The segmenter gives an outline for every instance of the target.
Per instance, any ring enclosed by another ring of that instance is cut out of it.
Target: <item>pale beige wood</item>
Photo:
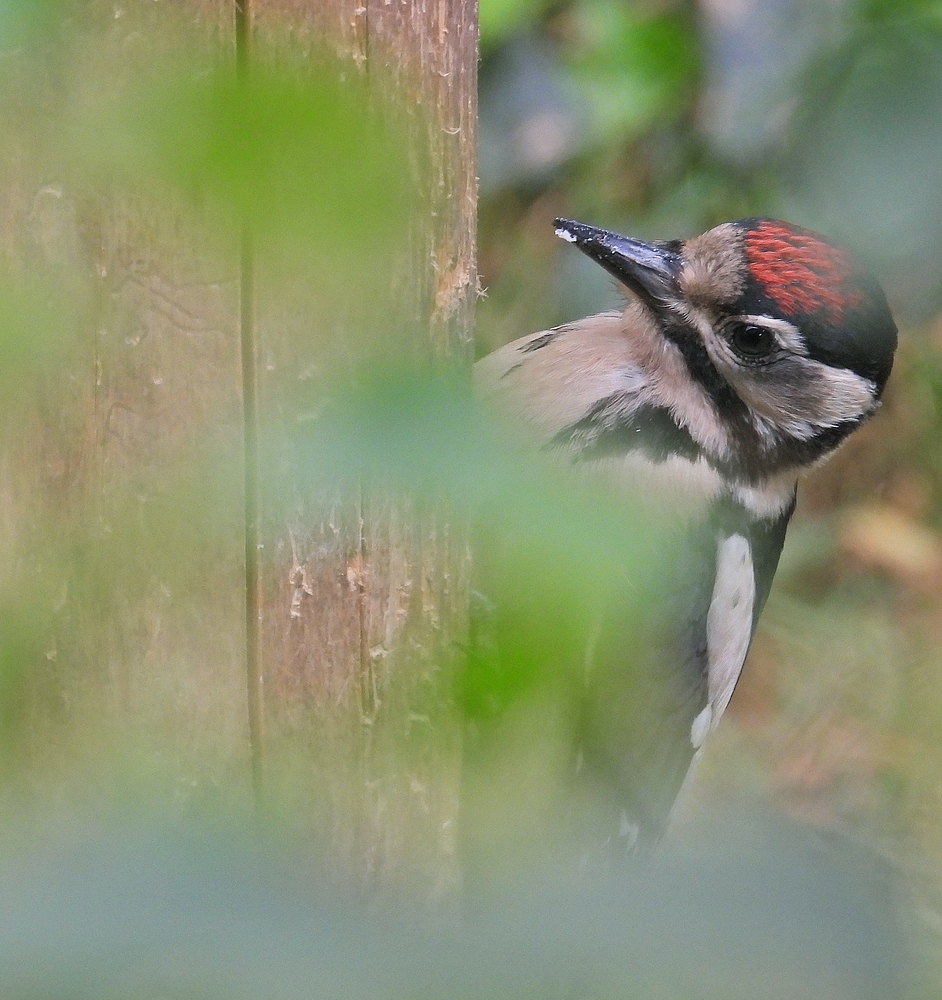
[[[73,12],[52,37],[4,57],[4,143],[0,182],[3,250],[11,270],[61,303],[61,335],[75,336],[69,354],[46,365],[7,440],[4,502],[11,513],[4,540],[15,555],[4,567],[39,582],[33,607],[44,648],[30,685],[33,786],[38,796],[63,796],[74,810],[94,812],[121,784],[175,812],[212,798],[244,810],[249,805],[241,601],[240,497],[225,480],[240,460],[237,321],[238,257],[201,211],[148,186],[148,179],[98,173],[94,163],[99,136],[82,131],[85,112],[117,98],[185,28],[196,60],[206,68],[231,57],[232,13],[228,0],[177,3],[90,3]]]
[[[370,884],[407,880],[421,897],[441,895],[456,878],[458,727],[449,703],[450,676],[464,636],[469,562],[464,527],[440,510],[390,498],[368,481],[357,488],[310,490],[290,468],[272,471],[278,491],[291,497],[289,517],[270,516],[264,532],[263,595],[267,777],[275,814],[314,814],[341,864]],[[364,271],[339,276],[355,301],[331,305],[332,290],[315,262],[305,288],[288,296],[259,264],[258,325],[262,412],[287,429],[304,418],[312,400],[327,400],[357,381],[356,369],[384,356],[392,365],[446,359],[464,366],[470,363],[470,323],[476,288],[474,251],[475,219],[476,6],[460,2],[355,2],[308,4],[256,0],[252,9],[254,51],[260,61],[279,56],[298,66],[322,59],[324,41],[352,80],[379,88],[383,113],[406,132],[410,149],[410,203],[397,249],[362,261]],[[296,770],[307,762],[308,774],[300,781]],[[299,382],[309,386],[297,403]]]
[[[466,617],[468,555],[464,526],[434,505],[389,496],[369,482],[342,485],[295,467],[285,432],[359,379],[358,372],[382,354],[403,364],[470,364],[470,321],[474,299],[476,8],[458,0],[254,1],[250,9],[254,59],[278,61],[304,83],[307,56],[330,51],[336,75],[381,92],[377,105],[406,140],[407,187],[396,248],[378,260],[366,260],[363,282],[348,274],[350,259],[244,254],[237,220],[220,221],[214,205],[146,176],[95,166],[95,140],[69,128],[137,84],[157,54],[187,52],[196,79],[235,64],[235,0],[121,0],[88,4],[63,28],[61,49],[39,56],[26,50],[4,61],[0,184],[0,253],[12,274],[62,289],[76,336],[66,363],[51,367],[27,393],[4,452],[2,543],[6,581],[39,580],[29,593],[44,621],[39,666],[27,685],[32,724],[23,746],[36,789],[57,789],[72,809],[96,811],[92,786],[107,798],[117,776],[159,809],[180,812],[207,801],[249,816],[252,799],[245,655],[240,335],[254,307],[261,429],[261,661],[266,729],[257,743],[265,778],[263,807],[274,822],[370,885],[408,879],[422,898],[444,893],[454,881],[459,746],[447,692]],[[254,270],[254,294],[246,296],[247,265]]]

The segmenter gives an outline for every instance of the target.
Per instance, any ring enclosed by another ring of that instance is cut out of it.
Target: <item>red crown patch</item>
[[[860,291],[849,291],[845,287],[854,270],[850,257],[843,251],[829,245],[809,232],[791,228],[785,224],[765,220],[746,233],[745,242],[749,271],[765,292],[787,316],[822,314],[828,322],[837,324],[842,321],[847,310],[861,306],[864,297]]]

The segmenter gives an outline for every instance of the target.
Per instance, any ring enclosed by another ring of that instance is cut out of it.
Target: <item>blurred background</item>
[[[604,271],[554,238],[551,219],[561,215],[648,239],[688,237],[729,219],[760,215],[784,218],[827,234],[868,263],[885,287],[902,333],[896,368],[880,416],[804,484],[774,590],[730,712],[734,720],[713,739],[698,791],[716,801],[740,785],[757,787],[796,819],[851,835],[919,868],[919,890],[936,892],[942,856],[942,728],[942,481],[940,475],[942,400],[942,173],[942,9],[935,3],[783,0],[703,0],[699,3],[481,0],[480,271],[486,294],[479,309],[478,342],[481,353],[523,334],[618,305],[619,295]]]
[[[247,88],[233,77],[232,3],[0,0],[0,993],[14,998],[395,996],[934,997],[942,995],[942,14],[939,3],[835,0],[481,0],[477,352],[620,302],[606,274],[552,236],[552,218],[562,215],[645,238],[680,238],[749,214],[781,216],[844,243],[882,279],[903,336],[882,412],[804,486],[774,590],[727,721],[714,736],[674,840],[652,869],[575,872],[560,845],[573,680],[558,664],[626,564],[651,567],[657,540],[631,530],[630,518],[512,454],[474,411],[467,389],[473,300],[473,105],[448,96],[474,79],[472,10],[455,3],[467,59],[460,66],[435,27],[413,71],[438,81],[428,107],[371,55],[396,36],[379,5],[257,3],[258,65]],[[245,430],[239,350],[247,304],[258,335],[259,551],[266,675],[265,783],[253,786],[246,703],[243,571]],[[468,608],[497,598],[514,654],[499,673],[468,657]],[[494,592],[477,594],[470,541],[488,558]],[[368,7],[375,16],[370,36],[356,20]]]
[[[618,293],[602,270],[553,237],[552,219],[560,215],[647,239],[685,238],[726,220],[756,215],[780,217],[825,233],[864,259],[885,286],[902,334],[894,374],[882,413],[804,485],[771,598],[729,714],[710,745],[694,796],[701,804],[735,800],[747,787],[799,821],[863,842],[901,867],[919,919],[934,927],[942,881],[942,518],[942,299],[942,6],[918,0],[703,0],[696,2],[481,0],[480,269],[485,295],[478,312],[478,347],[482,353],[523,334],[619,305]]]

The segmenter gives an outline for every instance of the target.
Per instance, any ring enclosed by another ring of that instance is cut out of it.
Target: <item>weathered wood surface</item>
[[[83,563],[56,592],[52,644],[46,652],[62,731],[100,757],[101,741],[134,748],[158,795],[174,808],[207,801],[245,807],[250,785],[242,607],[239,356],[240,248],[206,227],[200,209],[79,178],[29,129],[36,102],[34,82],[26,80],[31,96],[3,153],[0,198],[4,258],[23,271],[37,255],[81,285],[86,303],[72,366],[52,383],[11,446],[10,549],[64,524],[72,546],[87,546],[105,587],[94,598],[74,592],[91,580]],[[457,773],[443,681],[463,627],[467,586],[466,539],[441,511],[420,510],[363,488],[310,490],[307,477],[280,466],[277,499],[262,493],[261,619],[267,807],[303,835],[319,830],[353,872],[383,879],[414,874],[419,894],[435,893],[452,879]],[[336,309],[330,295],[318,298],[318,275],[296,295],[261,264],[254,279],[261,427],[291,426],[299,380],[328,386],[338,358],[348,359],[369,315],[386,315],[410,343],[388,345],[404,357],[468,359],[474,293],[476,4],[459,0],[252,0],[252,46],[264,57],[293,58],[326,42],[355,76],[385,80],[388,100],[399,106],[414,148],[416,199],[403,238],[405,251],[371,311]],[[115,86],[133,72],[156,35],[183,27],[209,65],[234,56],[235,0],[148,2],[88,5],[78,39],[61,54],[58,80],[43,93],[47,108],[60,113],[86,73],[111,62]],[[30,550],[41,572],[53,572],[54,552]],[[263,468],[282,459],[263,454]]]
[[[276,516],[264,530],[263,661],[273,665],[265,696],[271,780],[278,781],[279,761],[298,760],[307,746],[314,778],[310,808],[318,812],[356,871],[369,878],[407,874],[436,894],[454,877],[457,806],[457,735],[447,703],[448,677],[462,634],[466,613],[468,556],[463,528],[448,523],[441,511],[422,510],[374,493],[367,482],[356,495],[327,491],[316,497],[293,488],[291,471],[278,485],[296,496],[289,523]],[[254,47],[262,58],[319,49],[324,41],[362,77],[381,81],[410,137],[415,195],[398,260],[364,260],[364,268],[389,268],[388,294],[371,308],[352,308],[342,317],[317,311],[329,290],[311,286],[310,308],[292,308],[263,290],[259,296],[260,389],[263,412],[278,410],[287,427],[300,415],[284,409],[298,381],[344,371],[361,340],[368,364],[378,338],[393,338],[378,347],[390,360],[447,357],[469,361],[471,312],[476,292],[474,249],[475,220],[476,4],[454,0],[309,4],[256,0],[252,10]],[[349,797],[341,809],[323,809],[323,792],[331,799]]]
[[[16,514],[7,540],[16,555],[6,563],[6,586],[39,586],[33,610],[49,627],[40,664],[29,683],[34,716],[26,740],[36,765],[33,787],[39,797],[65,795],[75,808],[93,813],[115,792],[117,776],[140,769],[141,784],[131,796],[166,801],[172,809],[209,799],[247,802],[246,767],[239,497],[209,487],[238,457],[237,255],[210,239],[200,213],[85,173],[70,145],[68,110],[83,107],[89,84],[107,80],[116,94],[148,59],[156,37],[187,22],[208,68],[231,34],[229,2],[195,4],[90,4],[39,51],[12,52],[4,61],[4,160],[0,186],[6,278],[14,288],[21,278],[58,299],[63,322],[55,337],[74,337],[64,361],[57,357],[31,389],[7,438],[6,508]]]

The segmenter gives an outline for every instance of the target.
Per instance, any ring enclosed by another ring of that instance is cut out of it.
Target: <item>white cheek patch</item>
[[[874,383],[847,369],[831,367],[817,362],[807,362],[816,367],[816,372],[819,378],[820,400],[816,416],[818,422],[835,424],[862,416],[873,409],[876,396],[876,387]]]
[[[795,368],[789,380],[780,382],[772,375],[744,373],[736,378],[737,392],[756,414],[755,421],[762,421],[800,440],[806,440],[822,430],[848,421],[861,419],[873,410],[875,399],[875,387],[870,381],[846,369],[834,368],[807,358],[792,358],[789,363]]]
[[[715,583],[707,620],[708,686],[708,702],[691,726],[691,743],[695,749],[700,749],[709,733],[715,728],[728,704],[740,674],[751,641],[755,600],[755,579],[750,544],[744,536],[736,534],[723,539],[718,546]]]

